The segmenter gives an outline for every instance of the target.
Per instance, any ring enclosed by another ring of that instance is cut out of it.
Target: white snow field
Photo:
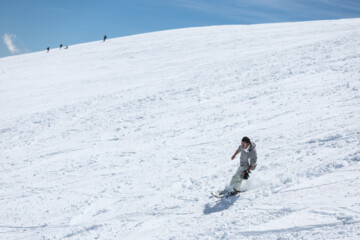
[[[0,239],[360,239],[360,19],[272,24],[203,27],[157,32],[70,46],[67,50],[55,49],[0,59]],[[242,187],[246,192],[234,197],[219,199],[210,196],[211,191],[224,189],[239,165],[239,159],[230,161],[243,136],[248,136],[257,144],[258,166]]]

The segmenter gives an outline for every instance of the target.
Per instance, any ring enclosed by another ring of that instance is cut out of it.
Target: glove
[[[247,180],[248,179],[250,175],[249,175],[251,172],[247,170],[245,170],[244,173],[243,179]]]

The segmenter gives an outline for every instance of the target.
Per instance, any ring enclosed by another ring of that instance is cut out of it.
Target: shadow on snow
[[[225,210],[229,208],[238,200],[240,196],[232,196],[234,197],[224,198],[223,198],[218,201],[212,206],[209,203],[205,205],[205,207],[203,213],[206,215],[217,212],[220,212]]]

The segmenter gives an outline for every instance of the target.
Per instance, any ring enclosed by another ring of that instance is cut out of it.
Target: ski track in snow
[[[360,94],[360,19],[345,20],[241,26],[223,26],[174,30],[126,37],[72,46],[67,50],[53,50],[0,59],[0,106],[2,114],[0,121],[0,239],[326,239],[360,239],[360,178]],[[248,191],[237,196],[221,200],[210,197],[210,192],[226,187],[239,164],[238,160],[229,161],[245,134],[257,143],[258,167],[242,187]]]

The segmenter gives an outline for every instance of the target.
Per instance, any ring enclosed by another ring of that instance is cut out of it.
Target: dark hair
[[[244,138],[243,136],[242,142],[244,142],[250,144],[250,139],[249,138],[245,136]]]

